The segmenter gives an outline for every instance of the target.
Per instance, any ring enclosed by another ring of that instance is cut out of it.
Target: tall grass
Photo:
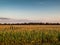
[[[60,45],[60,32],[55,30],[49,30],[43,31],[45,30],[40,31],[36,30],[31,30],[33,31],[24,31],[20,32],[22,31],[18,32],[10,31],[11,32],[3,31],[5,32],[1,31],[0,32],[0,45]]]
[[[59,29],[60,31],[60,26],[56,26],[58,25],[54,26],[56,25],[51,26],[53,25],[18,25],[20,26],[16,25],[2,25],[4,26],[0,25],[0,45],[60,45],[60,33]]]

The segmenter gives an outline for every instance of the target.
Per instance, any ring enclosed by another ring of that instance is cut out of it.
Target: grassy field
[[[60,45],[60,25],[0,25],[0,45]]]
[[[19,30],[20,31],[27,30],[31,31],[29,30],[60,30],[60,25],[0,25],[0,30]]]

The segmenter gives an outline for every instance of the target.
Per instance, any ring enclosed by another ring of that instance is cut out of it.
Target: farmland
[[[0,25],[0,45],[60,45],[60,25]]]

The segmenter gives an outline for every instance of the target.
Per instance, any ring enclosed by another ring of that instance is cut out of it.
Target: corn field
[[[2,28],[0,27],[0,45],[60,45],[60,31],[59,30],[60,30],[60,28],[59,28],[60,26],[57,26],[56,27],[54,26],[55,27],[43,26],[43,27],[39,26],[39,28],[37,27],[34,28],[34,26],[30,27],[27,26],[26,30],[24,27],[20,27],[18,28],[18,26],[16,27],[15,26],[11,26],[10,27],[8,26],[6,27],[5,26],[4,27],[2,26]],[[49,31],[47,27],[49,27]],[[40,27],[42,28],[41,30]],[[8,27],[8,28],[7,27]],[[31,28],[31,29],[30,28]],[[46,29],[45,29],[46,28]],[[16,30],[15,30],[16,29]],[[45,29],[45,30],[44,29]]]

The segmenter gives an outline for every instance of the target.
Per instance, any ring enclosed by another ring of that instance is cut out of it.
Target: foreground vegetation
[[[46,45],[60,45],[60,32],[55,30],[43,31],[38,31],[34,30],[32,31],[27,31],[19,32],[15,32],[11,31],[9,32],[4,31],[3,33],[1,30],[0,35],[0,45],[43,45],[41,44]]]
[[[60,31],[59,30],[60,29],[59,26],[56,26],[57,27],[53,26],[51,28],[49,26],[46,26],[45,27],[43,26],[43,27],[41,27],[41,28],[43,28],[43,29],[40,29],[40,25],[38,30],[38,26],[34,28],[34,26],[32,26],[28,28],[28,25],[26,30],[26,26],[24,26],[25,27],[24,29],[21,29],[22,27],[19,28],[18,27],[10,26],[10,27],[8,26],[8,27],[4,27],[2,26],[2,28],[0,27],[0,45],[60,45]],[[47,27],[50,29],[47,29]],[[30,28],[32,28],[30,29]],[[55,27],[55,28],[54,28]],[[46,28],[46,29],[45,28]],[[16,30],[15,29],[16,29]],[[45,30],[44,30],[45,29]]]

